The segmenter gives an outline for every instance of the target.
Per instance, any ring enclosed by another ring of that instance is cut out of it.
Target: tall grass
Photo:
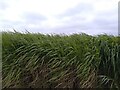
[[[28,87],[37,88],[95,88],[99,87],[104,88],[104,87],[111,88],[116,88],[120,89],[120,41],[119,43],[120,37],[111,36],[105,35],[91,36],[83,33],[81,34],[75,34],[67,36],[68,35],[52,35],[34,34],[27,32],[29,33],[24,34],[17,32],[2,32],[2,59],[3,71],[2,69],[3,77],[2,79],[3,83],[3,88],[14,88],[12,87],[19,88],[30,88]]]

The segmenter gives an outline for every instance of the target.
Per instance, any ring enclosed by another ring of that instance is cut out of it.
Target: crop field
[[[50,35],[48,34],[46,35],[38,33],[30,33],[28,32],[23,34],[18,32],[2,32],[2,84],[3,88],[57,88],[115,88],[120,89],[120,37],[118,36],[106,35],[107,34],[93,36],[85,34],[86,33],[67,35],[62,34],[60,35]]]

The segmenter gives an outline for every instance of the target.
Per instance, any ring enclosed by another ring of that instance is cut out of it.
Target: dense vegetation
[[[26,88],[30,87],[35,88],[101,88],[106,88],[104,87],[111,88],[116,88],[120,89],[120,37],[116,36],[101,35],[93,36],[88,35],[83,33],[82,34],[64,35],[48,35],[27,33],[23,34],[16,32],[2,32],[2,60],[3,88],[7,87],[8,88]]]

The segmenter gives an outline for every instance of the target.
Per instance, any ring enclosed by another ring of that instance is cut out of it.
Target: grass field
[[[66,35],[48,35],[28,33],[22,34],[18,32],[2,32],[2,74],[3,88],[30,88],[28,87],[37,88],[106,88],[104,87],[111,88],[116,88],[120,89],[120,37],[116,36],[104,35],[91,36],[84,33],[80,34]]]

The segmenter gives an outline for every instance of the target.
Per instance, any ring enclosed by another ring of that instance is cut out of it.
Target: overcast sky
[[[30,33],[31,32],[37,33],[35,32],[44,33],[63,33],[68,34],[77,33],[81,33],[81,32],[89,34],[99,34],[104,33],[116,35],[118,34],[118,1],[120,0],[0,0],[0,29],[4,31],[13,31],[13,28],[17,30],[18,31],[23,32],[27,29]]]

